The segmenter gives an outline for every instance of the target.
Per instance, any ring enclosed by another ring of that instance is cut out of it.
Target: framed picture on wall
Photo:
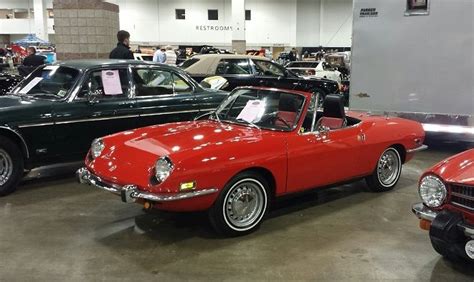
[[[405,12],[405,16],[427,15],[429,14],[429,4],[430,0],[406,0],[407,2],[406,10]]]

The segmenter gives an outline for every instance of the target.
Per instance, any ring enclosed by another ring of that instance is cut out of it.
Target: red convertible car
[[[374,191],[387,191],[393,188],[399,179],[403,164],[411,159],[416,151],[423,149],[424,133],[421,125],[409,120],[351,112],[345,113],[342,96],[329,94],[325,99],[323,112],[313,110],[317,97],[310,93],[266,88],[246,87],[234,90],[222,104],[204,120],[157,125],[119,133],[95,140],[85,160],[86,166],[77,172],[79,181],[119,195],[124,202],[135,202],[143,204],[146,209],[154,208],[171,211],[208,211],[211,223],[217,231],[226,235],[237,235],[251,232],[259,226],[274,198],[289,194],[366,177],[369,188]]]
[[[422,175],[419,184],[419,193],[423,202],[414,205],[412,210],[420,220],[420,226],[422,229],[429,230],[429,234],[433,248],[439,253],[450,260],[459,261],[463,260],[474,263],[474,149],[472,149],[451,157],[435,165]]]

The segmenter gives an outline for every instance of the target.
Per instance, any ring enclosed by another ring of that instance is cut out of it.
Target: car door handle
[[[358,141],[363,142],[367,141],[366,140],[366,135],[364,133],[360,133],[358,136]]]

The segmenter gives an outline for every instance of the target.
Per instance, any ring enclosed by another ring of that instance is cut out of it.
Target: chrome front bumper
[[[417,203],[412,206],[412,211],[419,219],[423,219],[431,222],[435,219],[438,214],[438,212],[432,210],[423,205],[423,203]],[[459,223],[458,226],[464,233],[465,235],[469,237],[474,238],[474,226],[470,226],[464,223]]]
[[[79,183],[94,186],[98,188],[121,196],[122,201],[128,203],[135,202],[137,198],[156,202],[166,202],[182,200],[216,193],[219,189],[214,188],[195,191],[172,194],[157,194],[138,190],[136,185],[126,185],[122,186],[115,184],[105,182],[99,177],[90,172],[87,168],[84,167],[79,169],[76,173]]]

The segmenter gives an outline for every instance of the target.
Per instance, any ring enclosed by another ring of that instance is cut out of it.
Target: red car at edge
[[[415,214],[420,220],[420,227],[425,230],[429,230],[430,239],[433,247],[438,253],[447,258],[454,261],[465,261],[474,263],[474,148],[442,161],[432,167],[426,172],[422,176],[419,182],[419,192],[422,202],[414,205],[412,209]]]
[[[370,189],[377,192],[391,190],[398,182],[403,164],[411,159],[416,151],[424,149],[424,131],[419,123],[403,119],[352,112],[345,113],[341,95],[329,95],[325,98],[323,111],[315,110],[316,94],[286,90],[252,87],[236,88],[215,111],[194,121],[152,126],[119,133],[94,140],[85,161],[86,166],[77,171],[79,181],[119,195],[124,202],[136,202],[144,205],[147,210],[153,208],[170,211],[208,211],[212,226],[220,233],[231,236],[249,233],[258,227],[275,198],[289,194],[357,179],[365,178]]]

